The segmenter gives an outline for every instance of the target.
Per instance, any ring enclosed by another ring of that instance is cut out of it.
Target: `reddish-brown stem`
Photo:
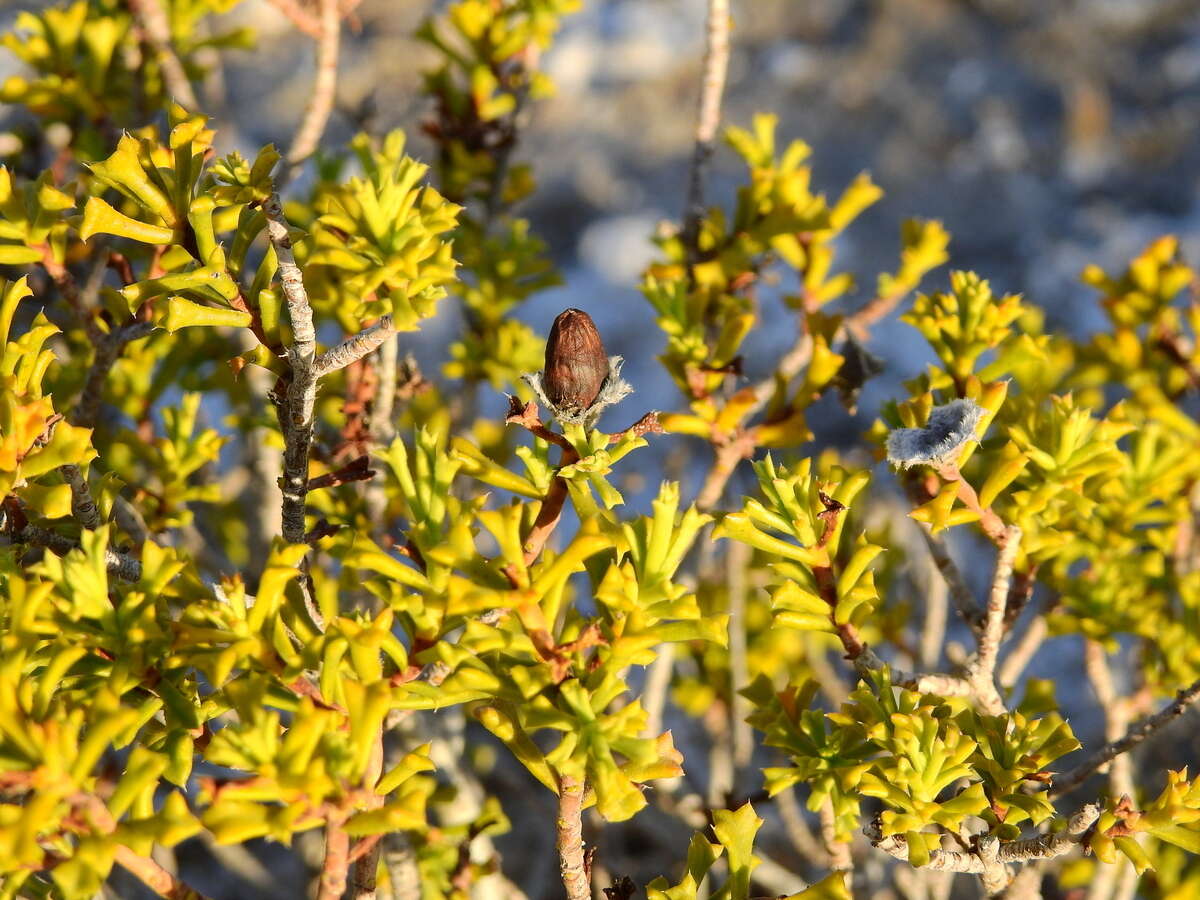
[[[537,404],[532,401],[522,406],[518,398],[509,396],[510,408],[505,420],[506,424],[515,424],[525,428],[535,436],[545,441],[556,445],[563,449],[564,453],[568,451],[575,453],[574,448],[565,436],[546,427],[539,418]]]
[[[571,776],[561,776],[560,781],[560,790],[558,812],[556,823],[560,873],[569,900],[591,900],[591,892],[586,868],[582,829],[582,811],[583,783]]]
[[[537,560],[558,523],[569,491],[566,480],[556,474],[549,488],[529,533],[523,542],[524,566],[528,566]],[[522,406],[516,397],[510,397],[510,409],[505,423],[520,425],[536,436],[560,447],[559,469],[577,462],[581,457],[565,436],[549,429],[539,420],[536,403],[531,402]],[[657,411],[651,411],[628,428],[608,436],[608,443],[613,444],[628,435],[642,436],[649,433],[662,433]],[[514,588],[520,584],[517,568],[511,564],[503,570],[506,577]]]
[[[947,481],[957,482],[957,498],[969,509],[979,516],[980,525],[987,537],[998,546],[1003,547],[1007,538],[1007,529],[1005,524],[997,514],[989,507],[983,507],[974,488],[963,478],[956,462],[951,462],[936,467],[938,474]]]
[[[349,862],[353,864],[352,897],[356,900],[375,900],[377,891],[377,876],[382,846],[381,841],[382,835],[373,835],[360,841],[354,846],[349,855]],[[386,798],[375,792],[374,788],[382,772],[384,760],[383,733],[381,729],[374,743],[363,780],[363,787],[368,793],[367,809],[376,809],[383,805]]]
[[[320,876],[317,900],[340,900],[346,890],[349,866],[350,839],[343,827],[344,822],[340,819],[331,817],[326,826],[326,843],[324,860]]]
[[[152,891],[159,896],[171,900],[205,900],[204,896],[180,881],[165,869],[149,858],[138,855],[124,845],[117,845],[114,857],[115,862],[136,876]]]
[[[107,261],[107,266],[115,271],[120,279],[123,285],[128,286],[135,283],[137,279],[133,272],[131,263],[125,255],[115,251],[110,251]]]
[[[207,900],[204,896],[191,888],[151,859],[138,854],[126,846],[118,843],[115,847],[114,861],[134,875],[156,894],[169,900]],[[116,831],[117,823],[103,801],[97,796],[90,794],[80,794],[72,798],[72,804],[92,826],[107,834]]]
[[[369,468],[369,457],[364,455],[356,458],[340,468],[316,477],[309,479],[307,491],[311,492],[320,489],[333,487],[353,482],[370,480],[377,473]]]

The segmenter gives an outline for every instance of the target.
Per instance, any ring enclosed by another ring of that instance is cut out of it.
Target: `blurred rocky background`
[[[977,270],[1001,292],[1021,292],[1047,311],[1047,326],[1085,334],[1102,324],[1094,293],[1079,283],[1078,273],[1089,261],[1115,270],[1159,233],[1178,233],[1190,261],[1200,257],[1200,0],[734,0],[735,28],[723,122],[745,126],[757,110],[778,114],[780,139],[801,138],[812,146],[817,186],[834,196],[859,172],[868,169],[887,196],[854,224],[840,249],[840,259],[860,280],[849,306],[867,301],[877,272],[895,267],[900,222],[910,216],[941,219],[952,235],[952,266]],[[703,0],[586,0],[541,63],[558,84],[557,96],[532,106],[516,157],[531,162],[542,189],[518,211],[548,243],[567,283],[530,300],[517,314],[544,334],[559,310],[576,305],[595,316],[610,352],[623,354],[637,392],[621,419],[681,405],[669,380],[653,360],[663,345],[649,306],[636,291],[640,272],[655,253],[651,238],[659,220],[680,218],[693,131],[705,8]],[[414,156],[430,156],[420,125],[431,113],[419,90],[431,54],[411,33],[437,2],[363,0],[343,41],[336,107],[323,145],[338,146],[358,130],[406,129]],[[266,141],[287,146],[312,87],[314,47],[266,0],[245,0],[226,17],[258,32],[257,50],[223,53],[201,93],[218,130],[218,150],[250,154]],[[560,896],[549,831],[531,826],[554,816],[549,794],[533,789],[523,771],[500,765],[487,785],[502,794],[515,830],[497,841],[507,875],[535,899]],[[809,417],[819,443],[851,443],[877,415],[879,404],[925,365],[925,351],[913,330],[893,320],[876,327],[869,347],[888,362],[886,373],[866,390],[855,419],[830,402],[827,421]],[[303,857],[274,846],[220,851],[237,880],[204,883],[208,851],[189,841],[179,855],[198,887],[221,897],[299,897]],[[642,885],[685,851],[688,830],[652,807],[625,828],[609,828],[599,857]],[[759,329],[748,346],[746,378],[761,378],[796,334],[790,317],[767,290]],[[457,323],[452,303],[407,344],[435,377]],[[729,203],[742,174],[732,152],[721,151],[714,161],[708,201]],[[19,9],[47,5],[33,0],[0,0],[0,26],[7,30]],[[1094,704],[1077,677],[1059,696],[1083,709]],[[1099,722],[1072,721],[1084,741],[1096,738]],[[0,53],[0,79],[18,70],[10,55]],[[926,278],[925,289],[944,288],[946,268]],[[481,398],[481,410],[502,410],[503,397]],[[487,744],[456,748],[465,756],[491,753]],[[785,863],[789,853],[780,838],[767,849]],[[118,896],[136,897],[135,888],[117,885]],[[749,487],[748,469],[730,490]],[[676,737],[686,754],[690,737]]]

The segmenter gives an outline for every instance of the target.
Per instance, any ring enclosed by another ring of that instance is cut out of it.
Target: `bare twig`
[[[1117,692],[1106,651],[1099,642],[1089,639],[1085,643],[1085,669],[1102,711],[1105,727],[1105,740],[1116,741],[1127,730],[1129,723],[1129,703]],[[1135,797],[1135,790],[1131,756],[1122,753],[1100,770],[1108,769],[1110,792],[1113,797]],[[1099,868],[1088,885],[1087,900],[1113,900],[1121,868],[1116,866],[1104,866]],[[1135,840],[1142,835],[1131,835]]]
[[[777,794],[774,799],[785,831],[795,850],[817,867],[824,868],[829,866],[829,855],[821,843],[813,833],[797,799],[793,788],[789,787]]]
[[[341,900],[346,890],[350,863],[350,838],[342,826],[342,822],[330,819],[325,826],[325,851],[317,896],[317,900]]]
[[[72,273],[64,264],[58,261],[48,247],[43,253],[42,266],[53,281],[61,294],[80,321],[90,342],[98,346],[105,336],[93,314],[93,309],[88,305],[80,291]]]
[[[943,538],[934,534],[925,526],[918,527],[929,549],[931,556],[947,587],[954,602],[965,622],[977,631],[982,626],[984,618],[969,587],[956,563],[953,559]]]
[[[399,345],[395,335],[385,339],[380,347],[376,363],[376,385],[370,408],[370,436],[374,445],[381,448],[389,446],[395,434],[393,418],[397,387]],[[377,534],[387,534],[388,522],[385,515],[388,501],[384,485],[381,480],[375,479],[366,484],[365,497],[368,514]]]
[[[313,417],[317,380],[314,370],[315,336],[312,311],[299,267],[296,263],[291,240],[278,195],[273,193],[263,205],[269,237],[278,257],[280,282],[286,300],[293,333],[293,343],[288,349],[288,358],[292,373],[281,415],[285,439],[282,518],[283,536],[289,543],[303,543],[305,539],[304,517],[308,480],[308,462],[313,429]]]
[[[154,331],[157,326],[148,322],[139,322],[119,328],[106,335],[100,334],[94,342],[95,352],[89,372],[72,417],[73,423],[81,427],[95,428],[102,400],[104,385],[108,375],[124,347],[130,342],[146,337]]]
[[[658,655],[648,670],[641,698],[643,707],[647,714],[646,725],[642,733],[644,737],[657,737],[663,731],[663,715],[674,669],[675,651],[675,643],[663,643],[656,648]]]
[[[715,507],[724,493],[727,484],[740,461],[752,456],[757,445],[753,431],[746,431],[732,438],[715,443],[716,458],[713,465],[709,470],[697,496],[696,505],[700,511],[709,511]]]
[[[1016,526],[1007,526],[1004,539],[1001,543],[982,630],[978,639],[978,653],[969,668],[968,677],[980,706],[991,715],[1001,715],[1007,710],[996,685],[995,670],[999,647],[1004,631],[1004,621],[1013,567],[1020,545],[1021,530]]]
[[[349,855],[349,861],[353,863],[352,884],[351,894],[354,900],[376,900],[378,871],[381,857],[383,834],[361,838]],[[384,734],[381,728],[373,742],[372,749],[363,778],[363,786],[370,792],[366,809],[378,809],[384,805],[387,798],[373,790],[383,770],[385,761]]]
[[[1041,647],[1049,633],[1049,628],[1044,615],[1038,613],[1030,622],[1023,635],[1011,648],[999,668],[998,680],[1001,687],[1007,689],[1013,686]]]
[[[204,896],[182,882],[152,859],[142,856],[121,843],[116,843],[114,849],[114,861],[140,879],[148,888],[159,896],[173,900],[205,900]],[[117,830],[117,823],[105,803],[98,797],[92,794],[76,794],[71,799],[72,804],[92,826],[107,834],[111,834]]]
[[[1035,860],[1024,866],[1019,870],[1000,895],[1005,900],[1043,900],[1041,888],[1043,877],[1042,869],[1045,861]]]
[[[364,455],[355,458],[345,465],[322,475],[309,479],[308,488],[309,493],[317,490],[334,487],[350,483],[370,480],[377,473],[369,468],[370,458]]]
[[[370,431],[372,440],[379,446],[388,446],[397,432],[393,421],[399,370],[399,346],[396,338],[384,339],[380,347],[376,373],[377,385],[371,408]],[[410,366],[415,368],[415,360],[411,360]]]
[[[560,873],[569,900],[591,900],[591,892],[585,864],[584,846],[582,832],[582,808],[583,784],[573,777],[563,775],[560,779],[560,791],[556,826]]]
[[[321,26],[319,18],[302,5],[296,0],[267,0],[290,20],[295,27],[315,40],[319,40],[321,36]]]
[[[922,668],[931,669],[938,665],[945,640],[948,621],[948,600],[949,590],[946,580],[933,574],[934,566],[927,561],[922,585],[925,610],[925,618],[922,626],[919,653],[919,663]]]
[[[1062,796],[1081,784],[1101,767],[1114,758],[1132,749],[1181,716],[1200,696],[1200,679],[1188,687],[1180,690],[1173,701],[1157,713],[1143,719],[1131,727],[1123,737],[1109,743],[1078,766],[1056,779],[1050,797]]]
[[[160,0],[129,0],[129,6],[147,41],[156,54],[166,86],[177,102],[191,112],[199,112],[199,104],[183,65],[172,47],[169,20]]]
[[[114,497],[113,517],[118,527],[128,535],[135,545],[140,546],[150,540],[150,532],[142,515],[132,503],[121,495]]]
[[[315,361],[313,366],[316,377],[320,377],[347,366],[363,358],[378,348],[389,338],[396,334],[391,315],[383,316],[373,324],[340,344],[321,354]],[[393,377],[393,393],[395,386]]]
[[[205,900],[204,896],[182,882],[152,859],[140,855],[124,845],[117,844],[115,848],[114,861],[133,874],[147,887],[160,897],[170,900]]]
[[[741,787],[743,774],[749,766],[753,750],[753,732],[746,719],[751,711],[750,702],[738,692],[750,683],[747,643],[746,607],[748,590],[746,582],[746,573],[751,561],[751,547],[740,542],[733,542],[729,547],[726,558],[729,620],[728,626],[730,677],[730,720],[734,777],[733,784],[735,791]]]
[[[322,35],[320,18],[296,0],[267,0],[274,6],[286,17],[290,20],[295,27],[315,40],[319,40]],[[339,0],[339,17],[348,18],[360,4],[362,0]]]
[[[320,0],[320,35],[317,46],[316,74],[307,106],[286,158],[289,173],[297,165],[307,159],[317,148],[333,108],[336,90],[340,29],[340,17],[337,0]]]
[[[689,261],[694,263],[699,253],[696,245],[700,222],[704,214],[704,185],[707,165],[714,151],[716,134],[719,126],[721,101],[725,83],[729,56],[730,13],[728,0],[708,0],[705,52],[702,67],[701,93],[699,97],[694,149],[689,171],[686,207],[684,213],[684,240],[688,250]]]
[[[785,867],[764,854],[759,854],[753,873],[753,880],[764,888],[770,891],[772,897],[787,897],[807,890],[809,886],[805,881]]]
[[[1112,742],[1119,740],[1129,727],[1129,703],[1117,693],[1107,654],[1102,645],[1096,641],[1088,639],[1085,646],[1085,669],[1102,711],[1105,723],[1105,741]],[[1135,797],[1135,791],[1131,759],[1128,755],[1122,754],[1113,758],[1108,765],[1110,781],[1113,796],[1118,797],[1124,796]]]

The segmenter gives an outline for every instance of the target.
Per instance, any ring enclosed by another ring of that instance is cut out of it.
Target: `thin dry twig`
[[[821,868],[829,868],[829,855],[809,826],[793,788],[789,787],[777,794],[774,799],[785,831],[794,849],[815,866]]]
[[[395,832],[384,837],[385,847],[383,857],[393,900],[421,900],[421,878],[416,853],[407,834],[402,832]]]
[[[1100,643],[1089,639],[1085,645],[1085,669],[1100,706],[1105,724],[1105,741],[1112,742],[1119,740],[1129,727],[1129,703],[1118,694],[1106,651]],[[1132,762],[1128,755],[1122,754],[1113,758],[1108,765],[1110,784],[1114,797],[1135,796]]]
[[[918,526],[925,541],[931,556],[947,587],[951,597],[965,622],[977,631],[983,626],[984,618],[973,595],[942,537],[934,534],[926,526]]]
[[[725,83],[729,56],[730,13],[728,0],[708,0],[705,52],[702,67],[701,91],[699,96],[694,148],[689,173],[686,204],[684,214],[684,238],[690,261],[694,263],[699,252],[696,246],[700,222],[704,215],[704,187],[707,165],[714,151],[716,134],[720,123],[721,101]]]
[[[1050,629],[1043,614],[1033,616],[1022,636],[1011,648],[999,668],[998,681],[1002,688],[1009,689],[1015,684],[1045,641]]]
[[[168,871],[152,859],[139,855],[126,846],[119,844],[115,848],[114,861],[137,877],[143,884],[160,897],[170,900],[207,900],[203,895],[180,881]]]
[[[924,601],[925,617],[922,626],[918,656],[920,666],[928,670],[938,665],[945,640],[948,621],[948,599],[949,591],[946,579],[932,575],[936,566],[927,561],[921,587]]]
[[[658,655],[648,670],[641,697],[642,705],[647,714],[646,724],[642,733],[643,737],[654,738],[663,732],[663,716],[673,674],[675,657],[675,643],[663,643],[656,648]]]
[[[1179,690],[1174,700],[1157,713],[1147,717],[1132,726],[1124,736],[1107,744],[1078,766],[1056,779],[1053,787],[1049,793],[1052,798],[1062,796],[1081,784],[1101,767],[1116,757],[1132,749],[1181,716],[1200,696],[1200,679],[1186,688]]]
[[[336,90],[340,29],[340,13],[337,0],[319,0],[319,35],[317,47],[316,72],[313,87],[304,114],[286,158],[289,172],[315,152],[333,109]]]
[[[296,0],[267,0],[274,6],[299,30],[316,40],[320,39],[322,35],[320,19]],[[348,18],[360,4],[361,0],[342,0],[339,4],[339,14],[341,18]]]
[[[1087,675],[1100,706],[1104,720],[1106,741],[1118,740],[1127,729],[1129,724],[1129,703],[1117,691],[1106,651],[1099,642],[1089,639],[1085,643],[1084,659]],[[1116,757],[1098,771],[1108,770],[1110,795],[1114,797],[1136,797],[1131,757],[1127,753]],[[1098,868],[1088,887],[1087,900],[1115,900],[1122,868],[1117,866],[1104,866]],[[1143,836],[1136,834],[1131,836],[1135,840]]]
[[[126,345],[133,341],[149,336],[157,327],[152,323],[140,322],[118,328],[106,335],[100,333],[94,341],[94,355],[84,387],[77,402],[72,421],[80,427],[94,428],[97,422],[102,401],[104,384],[110,371]]]
[[[381,346],[389,338],[396,334],[391,314],[383,316],[374,323],[357,334],[323,353],[316,359],[313,366],[316,377],[320,377],[350,365],[366,356]],[[393,376],[393,394],[395,385]]]
[[[173,900],[207,900],[204,896],[187,885],[152,859],[139,854],[123,844],[117,843],[114,849],[114,861],[142,881],[145,886],[159,896]],[[106,834],[111,834],[117,830],[117,823],[106,805],[99,797],[92,794],[79,794],[71,797],[71,803],[92,825]]]

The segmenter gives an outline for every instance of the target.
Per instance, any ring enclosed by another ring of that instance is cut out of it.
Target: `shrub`
[[[0,897],[93,897],[119,865],[162,897],[196,896],[161,853],[197,836],[215,847],[319,835],[318,897],[450,897],[507,882],[488,838],[510,827],[482,760],[455,758],[431,711],[462,709],[506,748],[558,811],[517,825],[554,833],[566,895],[652,898],[749,897],[764,887],[807,898],[862,896],[936,872],[967,873],[990,894],[1038,897],[1044,878],[1067,884],[1140,875],[1147,896],[1186,896],[1200,877],[1200,781],[1134,766],[1129,752],[1200,697],[1199,431],[1196,275],[1166,236],[1117,272],[1087,269],[1110,326],[1086,341],[1044,331],[1041,309],[969,272],[942,273],[950,238],[939,222],[912,220],[902,226],[897,264],[860,303],[836,255],[839,237],[883,192],[863,175],[832,201],[816,190],[804,143],[780,141],[770,115],[724,134],[746,171],[731,210],[703,204],[703,172],[715,138],[729,11],[713,0],[693,182],[684,223],[659,234],[660,254],[643,279],[678,398],[632,395],[587,317],[563,317],[550,346],[513,314],[528,297],[559,282],[544,246],[513,208],[535,188],[529,168],[512,160],[522,110],[553,88],[536,64],[573,0],[459,1],[420,27],[440,63],[426,75],[436,155],[430,167],[408,156],[403,133],[364,134],[320,157],[304,188],[284,190],[317,146],[332,99],[341,10],[284,6],[318,41],[317,83],[293,148],[219,156],[192,86],[207,52],[248,42],[242,31],[197,40],[193,24],[233,4],[211,0],[81,2],[22,15],[4,42],[27,67],[0,94],[69,139],[50,170],[0,169],[0,473],[4,543],[0,553]],[[850,406],[880,365],[867,348],[872,326],[898,308],[937,360],[892,400],[857,449],[810,454],[812,405],[832,393]],[[678,864],[641,886],[585,850],[584,835],[636,817],[651,804],[673,817]],[[1105,741],[1082,749],[1048,682],[1021,676],[1046,639],[1070,635],[1105,712]],[[742,384],[742,343],[766,322],[755,291],[779,271],[790,273],[796,340],[763,382]],[[695,499],[668,480],[642,513],[617,488],[651,440],[702,458],[706,475]],[[453,302],[464,314],[438,383],[398,354],[399,341]],[[799,874],[763,858],[758,807],[787,824]],[[668,692],[679,715],[713,751],[707,773],[662,725]],[[749,458],[758,483],[751,497],[726,498],[730,475]],[[513,392],[503,423],[478,415],[482,390]],[[946,640],[947,595],[973,648]],[[990,570],[982,602],[961,568]],[[1112,667],[1128,662],[1134,687],[1119,692]],[[687,789],[683,774],[709,781],[705,799]],[[734,777],[763,767],[762,792]],[[973,541],[967,553],[950,551],[948,531]],[[450,716],[451,739],[478,728]]]

